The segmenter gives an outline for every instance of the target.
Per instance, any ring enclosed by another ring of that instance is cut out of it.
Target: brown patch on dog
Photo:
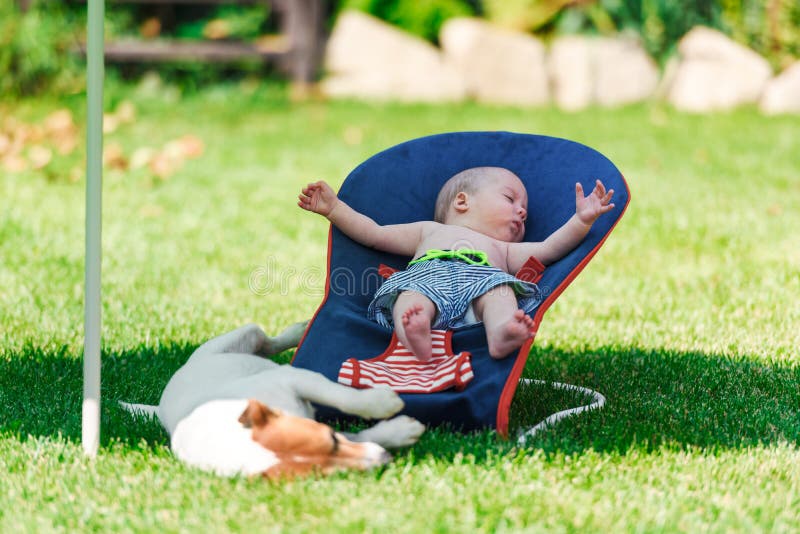
[[[267,424],[270,418],[278,417],[279,413],[272,410],[270,408],[256,400],[250,399],[245,410],[241,415],[238,420],[245,428],[261,427]]]
[[[252,439],[278,457],[280,462],[262,474],[269,479],[282,479],[313,474],[329,474],[336,471],[348,469],[363,470],[388,462],[390,457],[386,451],[376,457],[374,444],[357,443],[350,441],[327,425],[310,419],[292,416],[277,410],[273,410],[256,400],[250,399],[246,408],[240,417],[239,422],[252,430]]]

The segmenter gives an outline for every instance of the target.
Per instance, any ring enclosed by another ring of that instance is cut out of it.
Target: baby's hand
[[[338,202],[338,198],[332,188],[325,181],[320,181],[306,185],[298,197],[298,206],[303,209],[317,213],[327,217]]]
[[[606,192],[603,183],[598,179],[592,192],[584,198],[583,193],[583,189],[580,183],[576,183],[575,187],[576,197],[576,214],[581,222],[587,225],[591,225],[601,215],[608,212],[616,206],[610,202],[614,192],[612,188]]]

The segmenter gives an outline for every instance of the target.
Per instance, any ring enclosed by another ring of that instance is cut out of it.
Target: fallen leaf
[[[139,28],[140,35],[146,39],[150,39],[155,38],[159,36],[161,32],[161,22],[159,18],[155,17],[150,17],[143,22]]]
[[[136,110],[135,106],[132,102],[128,100],[123,100],[118,106],[115,112],[115,116],[121,124],[126,124],[134,122],[136,118]]]
[[[38,143],[42,142],[45,138],[45,132],[44,128],[40,125],[37,124],[27,125],[27,131],[26,142],[31,143]]]
[[[111,143],[105,147],[103,151],[103,160],[104,166],[110,169],[121,170],[126,170],[128,167],[128,161],[125,156],[121,146],[117,143]]]
[[[213,19],[204,26],[202,33],[205,38],[210,39],[224,39],[230,35],[230,25],[226,20],[220,19]]]
[[[55,135],[72,130],[75,128],[71,112],[67,109],[62,109],[54,112],[47,116],[43,122],[45,129],[49,135]]]
[[[5,169],[9,172],[14,173],[22,172],[28,169],[28,162],[22,157],[16,154],[11,154],[3,158],[3,165]]]
[[[183,148],[179,140],[173,140],[166,143],[163,148],[161,152],[167,157],[173,160],[180,160],[184,159]]]
[[[2,130],[4,131],[12,137],[14,137],[14,133],[19,129],[21,125],[20,121],[13,116],[8,115],[3,121]]]
[[[47,137],[52,141],[59,154],[66,155],[74,151],[78,144],[78,130],[73,120],[71,112],[66,109],[62,109],[50,114],[44,121],[44,126]]]
[[[204,144],[201,139],[193,135],[189,134],[190,135],[185,135],[175,141],[178,142],[182,155],[186,158],[193,159],[201,156],[204,151]]]
[[[9,152],[12,144],[9,136],[3,132],[0,132],[0,157],[4,156],[8,152]]]
[[[60,155],[67,155],[73,152],[78,145],[77,131],[67,134],[65,133],[58,137],[53,139],[53,144]]]
[[[103,134],[109,134],[114,133],[118,128],[120,124],[119,119],[113,114],[107,113],[103,115]]]
[[[79,166],[74,166],[76,167],[72,167],[69,173],[68,178],[69,181],[75,183],[79,182],[85,175],[86,169]]]
[[[149,147],[141,147],[136,149],[131,156],[130,163],[130,167],[133,169],[140,169],[148,166],[156,154],[155,150]]]
[[[52,160],[52,150],[41,145],[33,145],[28,150],[28,158],[34,170],[39,170],[47,166]]]
[[[30,135],[30,126],[24,123],[19,122],[14,130],[7,130],[11,133],[14,144],[20,149],[23,146],[28,142]]]
[[[783,207],[781,204],[777,203],[769,206],[767,210],[767,214],[774,216],[778,216],[782,214],[783,212]]]
[[[162,215],[164,211],[164,207],[157,205],[143,205],[139,210],[139,215],[146,218],[152,218],[157,217]]]
[[[154,156],[149,165],[151,172],[157,177],[163,180],[167,179],[170,176],[176,171],[179,165],[179,162],[169,157],[165,152],[159,152]]]

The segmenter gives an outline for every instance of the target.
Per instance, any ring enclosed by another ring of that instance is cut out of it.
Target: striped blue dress
[[[368,318],[388,328],[393,328],[392,309],[399,293],[409,290],[421,293],[429,298],[436,305],[437,313],[432,329],[452,329],[467,326],[476,322],[470,308],[472,301],[493,288],[504,284],[512,286],[516,294],[519,307],[530,314],[541,301],[541,292],[536,284],[523,281],[495,267],[479,265],[472,265],[456,260],[433,259],[410,265],[406,270],[397,272],[387,279],[378,290],[367,310]]]

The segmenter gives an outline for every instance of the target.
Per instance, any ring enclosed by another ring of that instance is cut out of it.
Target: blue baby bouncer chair
[[[411,140],[378,153],[352,171],[339,190],[340,198],[381,225],[432,219],[436,196],[443,183],[456,173],[469,167],[496,166],[508,168],[521,178],[528,192],[529,204],[525,241],[542,241],[575,213],[574,184],[579,181],[587,192],[592,189],[597,178],[609,189],[614,189],[614,209],[598,219],[582,243],[565,257],[545,268],[533,257],[516,276],[536,282],[545,298],[530,313],[537,331],[546,311],[596,254],[627,209],[630,193],[621,172],[602,154],[577,142],[547,136],[504,132],[453,132]],[[366,318],[367,305],[384,278],[396,269],[404,269],[410,259],[363,247],[332,226],[329,235],[326,289],[324,299],[310,323],[291,364],[319,372],[332,380],[364,388],[377,383],[371,372],[379,368],[396,377],[403,364],[394,357],[398,348],[396,338],[386,329]],[[451,355],[449,369],[433,369],[428,381],[417,380],[412,387],[396,387],[406,404],[403,412],[428,425],[446,424],[461,431],[493,428],[501,435],[508,436],[510,405],[521,379],[526,362],[534,338],[528,341],[517,352],[497,361],[489,356],[482,324],[441,333],[442,354]],[[565,416],[603,405],[602,394],[574,386],[554,383],[555,387],[581,390],[593,397],[589,405],[561,412],[524,431],[523,438]],[[328,419],[341,416],[334,410],[321,408],[320,415]]]

